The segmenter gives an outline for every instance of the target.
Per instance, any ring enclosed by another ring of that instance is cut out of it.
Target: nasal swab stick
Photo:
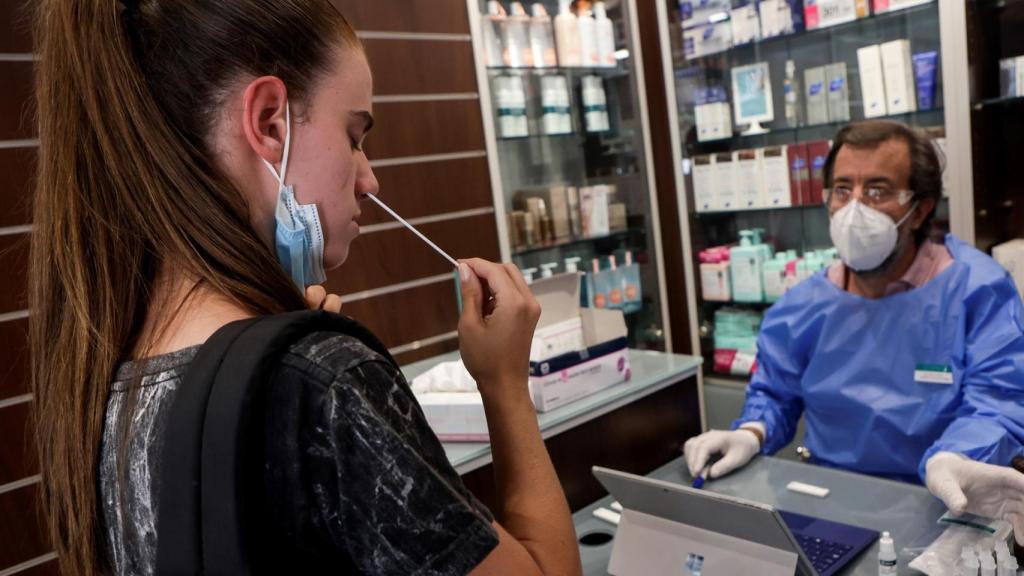
[[[459,263],[409,223],[396,213],[373,194],[368,194],[368,197],[400,223],[406,227],[442,256],[450,262],[455,268],[459,268]]]

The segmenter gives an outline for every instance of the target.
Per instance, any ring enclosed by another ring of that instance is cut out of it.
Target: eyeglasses
[[[873,185],[863,188],[859,199],[863,204],[873,207],[883,206],[895,201],[900,207],[905,205],[914,197],[914,192],[909,190],[894,190],[888,187],[880,185]],[[840,208],[848,204],[854,197],[855,187],[846,185],[839,185],[824,191],[825,202],[828,207],[835,208]]]

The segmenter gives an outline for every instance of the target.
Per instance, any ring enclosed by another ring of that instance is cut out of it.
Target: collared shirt
[[[920,287],[937,276],[951,265],[954,261],[947,248],[943,245],[927,240],[918,247],[917,253],[911,265],[901,278],[887,285],[884,296],[888,296]],[[839,288],[845,289],[845,265],[841,262],[836,262],[827,270],[827,278]]]

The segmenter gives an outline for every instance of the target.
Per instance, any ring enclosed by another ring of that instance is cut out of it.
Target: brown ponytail
[[[116,367],[135,347],[158,269],[167,262],[256,315],[303,308],[302,296],[283,272],[268,247],[251,227],[245,196],[213,166],[207,140],[228,82],[250,75],[275,74],[283,79],[293,100],[301,100],[328,65],[335,47],[359,45],[350,27],[326,0],[39,0],[36,9],[36,88],[40,146],[30,266],[30,309],[31,367],[43,484],[43,504],[62,573],[92,575],[104,570],[99,538],[97,469],[107,395]]]

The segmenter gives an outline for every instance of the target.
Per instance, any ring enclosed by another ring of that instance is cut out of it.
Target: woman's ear
[[[283,157],[288,127],[287,113],[288,99],[287,90],[283,82],[279,78],[272,76],[264,76],[254,80],[246,87],[243,97],[242,125],[248,144],[257,156],[275,166],[281,162]]]

